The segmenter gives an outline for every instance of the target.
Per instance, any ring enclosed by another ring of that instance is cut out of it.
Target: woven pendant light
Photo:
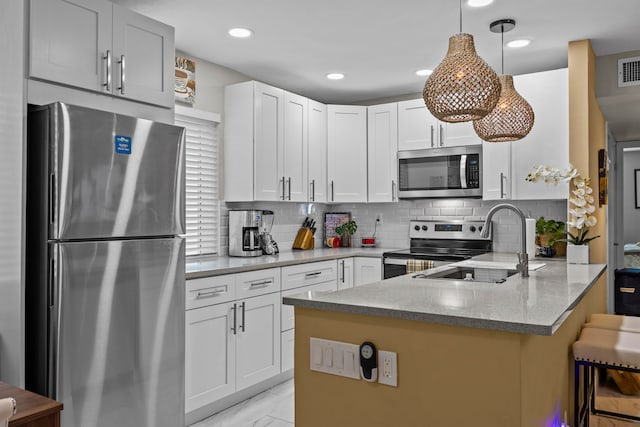
[[[532,107],[515,89],[511,75],[504,75],[504,48],[502,48],[502,64],[503,74],[499,77],[501,85],[501,94],[495,108],[486,116],[472,123],[476,134],[482,139],[489,142],[507,142],[519,140],[525,137],[532,129],[535,117]],[[502,32],[509,31],[515,27],[515,21],[510,19],[493,22],[490,26],[491,32]]]
[[[442,121],[449,122],[462,122],[476,120],[483,117],[493,110],[498,100],[500,93],[500,83],[497,75],[493,69],[477,55],[472,35],[462,33],[462,3],[460,0],[460,34],[450,37],[448,51],[445,57],[427,80],[424,87],[423,96],[426,105],[433,116]]]

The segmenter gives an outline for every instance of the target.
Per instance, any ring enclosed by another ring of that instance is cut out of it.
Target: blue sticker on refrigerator
[[[119,154],[124,154],[131,155],[131,143],[132,141],[130,136],[115,135],[114,141],[115,147],[115,152]]]

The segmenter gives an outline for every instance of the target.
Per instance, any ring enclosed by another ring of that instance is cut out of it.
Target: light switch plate
[[[380,350],[378,352],[378,381],[379,383],[395,387],[397,387],[397,354],[398,353]]]
[[[334,341],[316,338],[310,338],[310,370],[356,379],[360,379],[359,366],[359,346],[353,344]]]

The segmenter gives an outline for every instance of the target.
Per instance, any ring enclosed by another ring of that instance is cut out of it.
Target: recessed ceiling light
[[[232,36],[232,37],[241,38],[245,38],[249,37],[253,35],[253,31],[251,29],[245,28],[233,28],[228,31],[228,34]]]
[[[531,43],[531,40],[525,39],[516,39],[518,40],[513,40],[507,43],[506,46],[512,48],[519,48],[527,46]]]
[[[467,3],[468,6],[473,7],[483,7],[488,5],[492,3],[494,1],[492,0],[468,0]]]
[[[432,74],[433,72],[433,70],[429,69],[420,69],[422,70],[418,70],[414,73],[418,76],[428,76]]]
[[[334,80],[339,80],[344,78],[346,76],[342,73],[330,73],[326,75],[327,79]]]

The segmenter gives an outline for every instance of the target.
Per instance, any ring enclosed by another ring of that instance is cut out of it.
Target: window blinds
[[[186,256],[194,256],[216,254],[218,250],[219,218],[218,179],[218,143],[217,128],[218,124],[217,115],[184,108],[176,108],[175,125],[186,127]]]

